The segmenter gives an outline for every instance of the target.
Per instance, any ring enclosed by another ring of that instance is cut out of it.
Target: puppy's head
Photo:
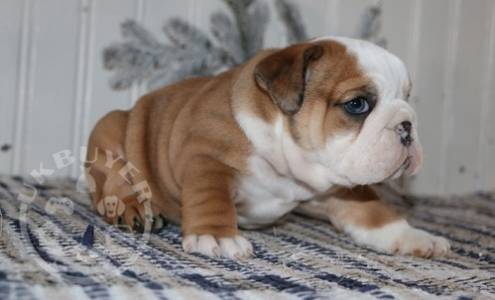
[[[421,165],[422,152],[417,133],[417,124],[415,112],[407,102],[411,87],[407,71],[402,61],[384,49],[365,41],[343,38],[325,38],[295,45],[272,53],[261,60],[256,66],[254,73],[257,84],[272,100],[288,121],[287,132],[295,143],[303,152],[306,160],[320,165],[330,170],[333,183],[349,186],[361,184],[369,184],[416,173]]]
[[[100,214],[109,218],[113,218],[122,215],[125,209],[125,205],[124,202],[117,197],[115,196],[108,196],[98,202],[97,206],[97,210]]]

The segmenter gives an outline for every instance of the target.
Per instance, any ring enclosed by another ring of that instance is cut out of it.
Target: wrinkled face
[[[295,142],[303,151],[307,160],[325,167],[332,172],[330,176],[335,183],[347,186],[380,182],[389,179],[394,179],[404,174],[409,175],[416,173],[421,165],[422,152],[417,133],[417,122],[415,112],[407,102],[411,87],[406,68],[400,59],[383,49],[373,44],[358,40],[343,38],[333,38],[315,40],[291,52],[302,52],[301,70],[303,81],[298,83],[296,77],[287,79],[282,85],[286,86],[285,92],[276,93],[276,84],[266,75],[261,85],[269,92],[272,98],[286,114],[289,121],[288,131]],[[291,90],[296,90],[302,86],[302,93],[295,97],[293,103],[279,103],[291,98]],[[285,72],[298,72],[296,68]]]
[[[115,217],[117,212],[118,199],[115,197],[108,197],[103,200],[104,202],[105,207],[106,211],[108,217]]]

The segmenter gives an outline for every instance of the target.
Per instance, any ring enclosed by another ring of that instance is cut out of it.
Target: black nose
[[[413,140],[410,134],[411,134],[412,125],[411,122],[407,121],[404,121],[399,125],[397,129],[397,133],[399,134],[401,143],[405,146],[407,147],[408,146],[412,143]]]
[[[402,126],[405,131],[409,134],[410,134],[412,126],[411,122],[407,121],[405,121],[401,123]]]

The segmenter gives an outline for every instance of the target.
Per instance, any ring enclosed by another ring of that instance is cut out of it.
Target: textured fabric
[[[414,225],[450,239],[453,247],[452,257],[428,260],[409,257],[392,256],[359,246],[327,223],[291,214],[282,225],[258,231],[243,231],[244,236],[253,242],[256,256],[248,260],[211,259],[200,255],[187,254],[182,251],[179,227],[170,224],[149,236],[129,233],[106,225],[90,207],[88,195],[76,189],[75,182],[68,180],[54,180],[43,185],[35,184],[36,197],[29,197],[33,190],[23,185],[23,178],[0,177],[0,202],[3,222],[0,243],[0,299],[123,299],[218,299],[327,299],[424,299],[437,298],[458,299],[477,298],[482,299],[495,298],[495,200],[493,195],[482,194],[452,199],[416,199],[413,205],[403,207]],[[86,234],[84,246],[80,243],[87,228],[94,228],[94,244],[87,241],[92,235]]]

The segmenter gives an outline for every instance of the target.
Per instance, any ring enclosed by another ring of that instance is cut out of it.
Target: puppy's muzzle
[[[410,121],[404,121],[397,125],[396,129],[395,129],[400,138],[400,140],[401,144],[407,147],[410,146],[413,141],[411,134],[412,125]]]

